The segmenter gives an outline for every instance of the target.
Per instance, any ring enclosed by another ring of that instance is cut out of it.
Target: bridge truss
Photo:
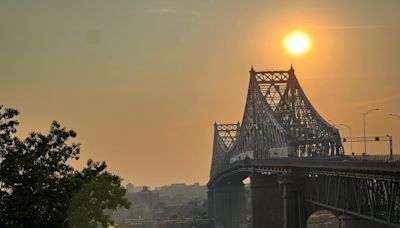
[[[232,162],[246,158],[263,159],[271,157],[313,157],[336,156],[344,155],[344,151],[338,129],[331,125],[321,117],[306,96],[297,79],[293,67],[286,71],[255,71],[252,67],[250,71],[250,79],[245,108],[242,121],[242,124],[215,124],[214,131],[213,157],[212,162],[211,177],[223,166]]]
[[[370,220],[388,224],[400,224],[400,177],[394,178],[390,175],[386,176],[381,174],[371,174],[352,172],[345,172],[321,170],[314,170],[305,174],[304,183],[305,188],[304,195],[306,201],[323,207],[342,212],[346,214],[350,214]]]

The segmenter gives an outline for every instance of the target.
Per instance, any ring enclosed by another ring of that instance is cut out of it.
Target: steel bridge
[[[329,210],[340,219],[341,227],[353,228],[360,227],[400,227],[400,161],[387,159],[382,160],[360,159],[345,155],[338,129],[331,125],[321,117],[306,96],[297,79],[292,65],[288,71],[256,71],[251,67],[249,85],[242,123],[230,124],[215,124],[213,150],[208,196],[210,218],[216,228],[228,228],[245,227],[262,228],[266,227],[277,228],[305,228],[309,216],[319,210]],[[250,178],[252,204],[250,218],[246,217],[243,179]]]

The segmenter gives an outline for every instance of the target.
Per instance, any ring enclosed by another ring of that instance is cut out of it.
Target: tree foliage
[[[49,133],[45,135],[35,132],[30,133],[26,139],[21,139],[15,136],[16,128],[19,123],[15,118],[18,114],[18,110],[0,107],[0,227],[96,227],[100,223],[104,228],[113,223],[111,219],[102,212],[106,209],[114,209],[120,207],[129,208],[129,202],[124,197],[126,191],[121,185],[121,178],[106,171],[107,166],[105,162],[100,163],[89,160],[86,167],[79,171],[75,169],[67,162],[72,159],[79,159],[80,145],[75,143],[67,143],[68,139],[75,137],[77,133],[60,126],[55,120],[51,125]]]

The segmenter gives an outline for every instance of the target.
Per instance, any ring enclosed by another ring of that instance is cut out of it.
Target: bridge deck
[[[388,161],[383,160],[361,159],[357,159],[350,157],[337,157],[315,158],[292,158],[287,158],[254,159],[251,159],[238,161],[226,166],[214,177],[209,182],[209,186],[221,179],[234,173],[247,172],[251,172],[263,170],[268,171],[268,170],[291,169],[304,169],[318,171],[338,171],[348,173],[355,173],[360,174],[360,173],[382,177],[386,175],[390,175],[393,181],[393,176],[399,177],[395,179],[400,182],[400,160]]]

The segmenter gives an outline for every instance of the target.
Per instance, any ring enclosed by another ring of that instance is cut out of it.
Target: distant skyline
[[[400,0],[354,0],[320,1],[316,0],[286,1],[259,0],[251,1],[227,0],[125,0],[118,1],[94,0],[81,1],[24,0],[20,1],[0,1],[0,104],[18,109],[21,113],[19,135],[24,137],[31,131],[48,132],[51,121],[56,120],[68,128],[76,130],[78,134],[76,141],[82,143],[81,159],[73,164],[80,168],[88,158],[106,161],[110,171],[124,178],[124,184],[131,182],[137,185],[159,186],[174,183],[206,183],[208,179],[212,146],[214,121],[226,123],[241,121],[245,102],[251,64],[257,70],[289,69],[292,63],[298,79],[311,103],[325,119],[353,126],[353,136],[362,136],[362,113],[372,108],[380,108],[379,112],[370,113],[367,118],[367,134],[372,136],[390,134],[394,136],[395,153],[400,154],[400,120],[387,115],[391,113],[400,114],[400,75],[397,68],[400,64]],[[304,55],[295,57],[288,54],[283,45],[284,36],[295,30],[302,30],[309,34],[313,42],[313,48]],[[368,152],[388,152],[388,144],[369,143]],[[353,144],[357,154],[362,152],[362,144]],[[350,146],[345,144],[346,153],[350,154]]]

